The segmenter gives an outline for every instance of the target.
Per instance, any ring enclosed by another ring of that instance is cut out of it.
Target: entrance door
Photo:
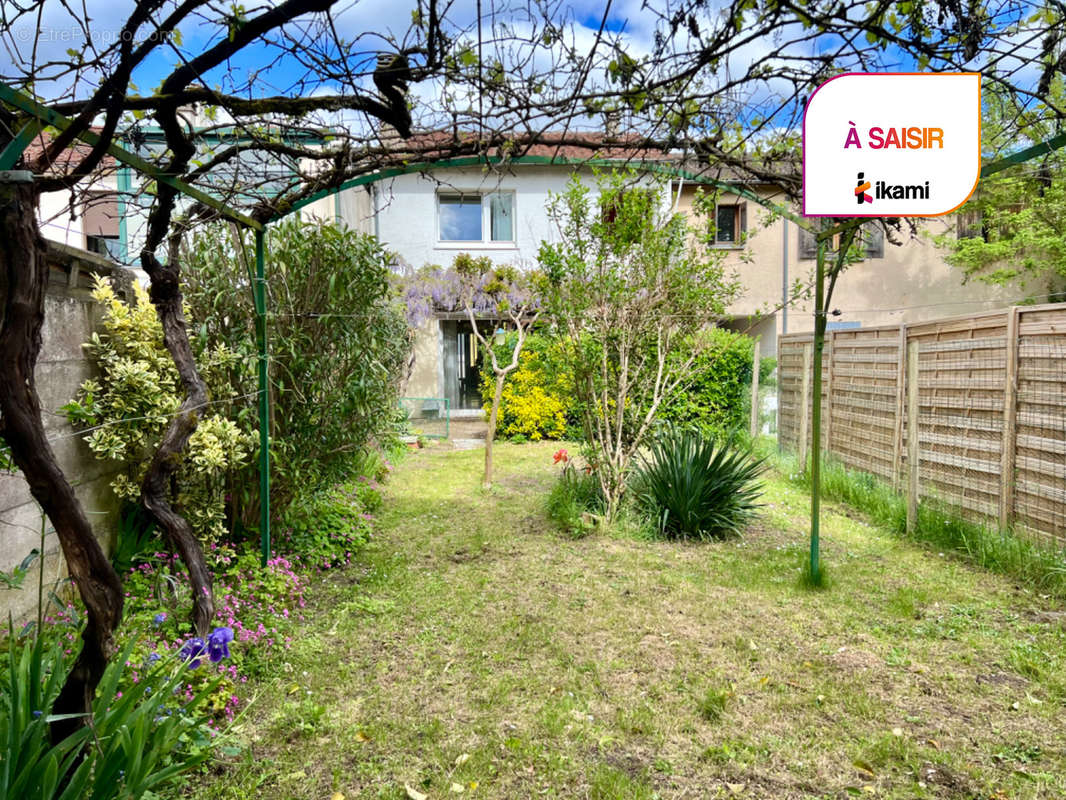
[[[475,337],[470,322],[463,320],[441,320],[441,328],[443,343],[443,375],[445,396],[449,399],[452,409],[479,409],[483,406],[480,390],[480,372],[483,361],[482,347]]]
[[[475,335],[469,322],[461,321],[458,326],[457,334],[458,366],[457,375],[459,388],[457,409],[481,409],[482,399],[480,391],[480,372],[483,360],[482,348]]]

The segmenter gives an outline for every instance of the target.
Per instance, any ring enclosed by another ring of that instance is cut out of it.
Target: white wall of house
[[[76,203],[72,213],[70,191],[44,193],[40,197],[38,218],[44,238],[72,247],[86,249],[86,239],[80,203]],[[96,179],[92,183],[84,182],[77,187],[79,192],[91,187],[93,191],[104,192],[117,192],[117,183],[114,175],[106,175]]]
[[[52,192],[41,195],[39,205],[40,210],[39,217],[41,232],[45,239],[73,247],[84,249],[85,241],[81,218],[70,214],[70,192]]]
[[[408,174],[374,183],[374,202],[378,212],[377,232],[385,247],[399,255],[406,264],[416,268],[429,264],[449,267],[457,253],[467,252],[477,256],[489,256],[495,263],[529,267],[535,266],[540,243],[557,241],[558,233],[548,217],[546,208],[551,195],[563,193],[574,170],[570,167],[515,164],[500,172],[477,169],[442,169],[433,171],[430,175]],[[440,212],[438,198],[440,194],[487,194],[496,193],[513,193],[514,236],[511,242],[492,242],[486,229],[481,242],[442,241],[440,234]],[[581,170],[581,177],[589,186],[593,183],[591,171]]]
[[[559,234],[546,212],[551,195],[563,193],[576,170],[570,166],[516,165],[499,172],[468,168],[435,170],[429,175],[414,173],[380,181],[372,185],[374,207],[378,210],[374,229],[384,246],[398,256],[403,264],[415,268],[430,265],[450,266],[456,255],[463,253],[488,257],[498,264],[511,264],[528,269],[536,266],[541,241],[556,242]],[[481,241],[446,241],[441,238],[439,195],[488,195],[503,192],[512,197],[513,239],[505,242],[491,241],[490,210],[484,210]],[[455,376],[445,375],[442,358],[444,333],[440,319],[431,319],[415,333],[413,370],[405,390],[409,397],[449,397],[447,382],[456,380]],[[578,170],[581,180],[591,187],[596,184],[590,170]],[[670,195],[664,192],[663,206],[669,205]],[[316,213],[328,213],[328,209],[319,209],[316,203]],[[634,185],[649,185],[643,178]]]

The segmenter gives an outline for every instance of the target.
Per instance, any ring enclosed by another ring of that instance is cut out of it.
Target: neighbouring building
[[[920,221],[915,236],[908,231],[898,236],[899,244],[884,240],[883,229],[874,223],[864,227],[864,260],[847,268],[837,282],[830,306],[829,329],[882,326],[999,308],[1020,300],[1027,292],[1019,285],[992,286],[979,282],[964,283],[962,271],[949,265],[932,238],[937,235],[959,235],[960,214]],[[744,288],[743,296],[730,307],[725,327],[761,337],[763,355],[776,355],[776,337],[785,333],[813,331],[813,294],[792,299],[797,285],[811,286],[817,252],[814,236],[781,216],[768,221],[766,209],[738,194],[721,193],[716,208],[717,246],[729,251],[728,262],[735,267]],[[776,186],[738,181],[748,191],[773,203],[783,203],[785,195]],[[690,212],[698,185],[681,180],[673,185],[682,212]]]

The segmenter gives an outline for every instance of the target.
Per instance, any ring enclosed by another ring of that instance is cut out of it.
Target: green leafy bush
[[[728,445],[703,436],[696,430],[671,426],[660,430],[652,439],[647,453],[642,455],[633,480],[633,492],[636,504],[655,521],[661,534],[666,537],[704,539],[739,533],[754,515],[762,488],[756,481],[765,468],[765,461],[755,457],[749,449],[731,449]]]
[[[137,501],[149,460],[170,420],[183,400],[176,368],[164,344],[162,327],[145,291],[137,285],[133,304],[128,304],[116,295],[106,278],[97,277],[92,294],[103,310],[102,331],[93,333],[85,348],[101,374],[98,379],[84,381],[75,399],[62,408],[74,426],[86,429],[85,440],[98,459],[120,461],[126,468],[111,481],[112,490],[123,500]],[[226,532],[224,502],[227,487],[234,473],[249,463],[255,440],[248,431],[219,413],[203,414],[178,474],[178,505],[203,541],[216,541]],[[233,390],[209,379],[232,366],[240,357],[223,343],[208,347],[202,341],[195,354],[213,397],[227,397]]]
[[[271,277],[268,283],[269,335],[273,418],[285,422],[272,427],[272,498],[279,511],[300,494],[310,494],[351,476],[359,454],[370,442],[386,440],[395,432],[397,383],[410,347],[409,330],[401,309],[392,300],[386,254],[375,238],[339,226],[291,219],[271,227],[268,244]],[[226,226],[204,228],[192,241],[186,267],[185,297],[193,317],[200,323],[198,335],[213,347],[224,346],[241,357],[228,367],[227,382],[248,399],[230,409],[229,417],[238,421],[255,417],[255,314],[250,291],[233,291],[245,277],[245,266],[255,262],[250,236],[238,245]],[[255,518],[257,483],[248,470],[235,498],[243,519],[252,522]]]
[[[508,376],[505,382],[498,414],[497,437],[535,441],[543,439],[580,439],[580,429],[574,404],[572,375],[555,341],[545,334],[535,333],[527,337],[520,355],[518,368]],[[487,399],[486,412],[490,408],[495,386],[495,377],[487,358],[481,373],[481,394]],[[517,334],[512,332],[507,336],[504,345],[494,345],[501,363],[511,358]]]
[[[294,502],[287,511],[284,526],[276,538],[279,552],[286,554],[295,564],[318,569],[329,569],[349,564],[356,553],[369,540],[372,530],[372,512],[380,509],[381,499],[375,480],[362,478],[342,489],[327,490]]]
[[[713,328],[702,331],[696,335],[706,339],[696,359],[690,380],[685,391],[675,393],[665,401],[660,415],[662,419],[680,425],[694,426],[706,437],[726,437],[736,429],[746,426],[750,407],[750,390],[752,377],[753,339],[721,328]],[[683,349],[674,357],[684,357]]]
[[[759,382],[760,386],[777,386],[776,372],[778,360],[774,355],[760,358],[760,377]]]

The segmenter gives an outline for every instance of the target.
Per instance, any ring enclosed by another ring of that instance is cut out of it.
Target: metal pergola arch
[[[271,550],[270,516],[269,397],[266,278],[265,271],[265,233],[269,225],[320,200],[337,195],[343,191],[401,175],[423,172],[433,169],[483,167],[507,165],[535,165],[618,168],[627,162],[600,158],[580,159],[540,156],[522,156],[511,158],[491,158],[484,156],[468,156],[409,163],[368,173],[315,193],[276,212],[262,222],[235,209],[204,191],[165,173],[142,157],[126,150],[115,142],[106,149],[109,155],[155,181],[163,183],[217,211],[221,216],[254,232],[255,250],[255,276],[251,275],[258,357],[258,387],[261,565],[266,566]],[[8,171],[15,165],[26,148],[46,125],[65,130],[73,123],[71,119],[0,81],[0,100],[22,111],[29,119],[0,154],[0,171]],[[641,171],[715,187],[744,198],[783,216],[801,227],[814,232],[805,219],[737,184],[697,174],[659,162],[640,162],[634,166]],[[94,146],[101,138],[89,130],[78,133],[77,138]],[[21,178],[33,180],[28,173]]]
[[[265,249],[264,235],[268,225],[313,203],[349,189],[394,177],[433,169],[517,165],[538,165],[615,168],[628,165],[646,172],[709,186],[742,197],[774,212],[814,235],[818,244],[816,266],[814,381],[812,412],[812,469],[811,530],[809,567],[812,578],[820,575],[819,554],[821,379],[821,363],[825,324],[824,270],[826,241],[838,233],[843,233],[849,243],[862,219],[848,220],[825,230],[817,230],[806,218],[765,199],[741,185],[694,173],[663,162],[637,162],[597,158],[583,159],[541,156],[500,157],[470,156],[411,163],[368,173],[306,197],[274,213],[263,223],[231,207],[199,188],[166,174],[145,159],[113,143],[106,149],[109,155],[158,182],[165,183],[220,213],[223,217],[254,231],[256,270],[252,285],[258,352],[258,381],[261,563],[265,566],[271,550],[270,511],[269,407]],[[0,173],[9,180],[33,180],[30,172],[10,173],[27,146],[46,125],[65,130],[73,123],[69,118],[0,81],[0,101],[21,110],[29,119],[0,154]],[[1066,146],[1066,134],[1062,134],[982,167],[981,178]],[[840,249],[832,272],[833,281],[845,263],[845,248]],[[99,142],[99,135],[85,130],[76,137],[91,145]]]

